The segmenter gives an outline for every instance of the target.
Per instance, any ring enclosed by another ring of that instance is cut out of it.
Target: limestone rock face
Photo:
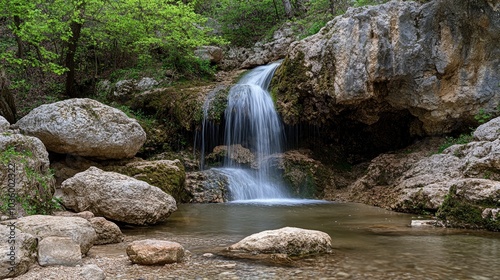
[[[288,47],[297,39],[292,29],[292,24],[287,23],[273,33],[272,39],[267,42],[259,42],[250,48],[232,48],[225,50],[224,57],[221,64],[221,68],[226,70],[242,68],[250,68],[269,63],[285,57]]]
[[[405,111],[415,119],[407,128],[414,135],[432,135],[450,132],[463,125],[474,121],[474,116],[482,109],[486,112],[493,112],[500,101],[499,77],[500,65],[500,19],[499,12],[485,1],[466,1],[438,0],[421,5],[411,1],[392,1],[382,5],[349,9],[344,15],[336,17],[316,34],[292,44],[287,57],[277,70],[272,85],[272,91],[277,95],[277,107],[287,124],[306,123],[319,126],[327,124],[339,116],[368,125],[376,124],[384,114]]]
[[[153,224],[165,221],[173,211],[177,210],[175,199],[158,188],[147,183],[128,176],[112,172],[106,172],[94,167],[92,167],[85,171],[78,173],[73,177],[64,181],[61,186],[62,193],[60,197],[64,206],[75,211],[90,211],[97,216],[101,216],[111,220],[140,225]]]
[[[486,228],[496,231],[500,230],[500,222],[494,219],[487,220],[482,213],[487,209],[494,209],[500,207],[500,138],[491,136],[497,133],[497,118],[479,127],[475,139],[492,139],[492,141],[473,141],[467,144],[454,145],[446,149],[441,153],[428,155],[438,150],[434,145],[434,150],[420,149],[416,146],[411,146],[407,150],[391,154],[384,154],[372,160],[366,174],[349,187],[352,200],[405,212],[435,212],[448,225],[462,227]]]
[[[83,218],[75,217],[69,217],[37,215],[29,216],[18,219],[16,226],[24,232],[29,233],[40,239],[52,236],[65,237],[71,238],[74,242],[80,246],[81,254],[85,255],[91,247],[92,247],[97,236],[95,231],[89,222]]]
[[[182,245],[178,243],[174,242],[159,240],[148,239],[146,240],[141,240],[130,243],[126,250],[128,256],[132,263],[146,265],[162,265],[172,263],[180,262],[184,259],[185,251]]]
[[[76,243],[69,237],[62,237],[50,236],[43,239],[39,242],[38,253],[38,261],[41,266],[61,265],[66,266],[75,266],[81,263],[82,257],[81,253],[80,246]]]
[[[0,224],[0,233],[2,237],[2,241],[0,243],[0,279],[9,278],[14,278],[27,272],[31,265],[35,263],[36,259],[37,240],[33,235],[24,232],[15,227],[18,225],[13,226],[9,225],[9,221],[5,221],[6,224]],[[12,235],[15,240],[15,248],[13,252],[11,249],[12,243],[7,242]]]
[[[134,156],[142,146],[146,139],[146,134],[137,121],[128,117],[121,111],[91,99],[71,99],[44,105],[34,109],[27,115],[18,121],[15,125],[24,133],[39,138],[44,143],[48,150],[53,152],[105,159],[115,159],[130,158]]]
[[[244,252],[254,254],[285,254],[289,256],[299,256],[320,253],[326,253],[331,252],[331,237],[326,233],[320,231],[289,227],[285,227],[277,230],[269,230],[254,234],[247,237],[237,243],[230,246],[226,249],[231,252]]]

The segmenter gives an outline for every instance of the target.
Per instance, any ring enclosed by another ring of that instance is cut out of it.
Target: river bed
[[[292,201],[278,203],[274,202],[207,204],[184,204],[170,217],[167,223],[151,227],[127,227],[122,230],[129,240],[155,238],[180,242],[191,254],[191,260],[175,273],[170,272],[166,275],[158,274],[152,278],[143,279],[201,278],[262,279],[337,279],[341,278],[362,279],[500,279],[500,234],[483,231],[474,231],[439,228],[413,228],[409,226],[412,219],[419,218],[414,215],[399,213],[361,204],[314,201]],[[226,247],[251,234],[266,230],[280,228],[290,226],[324,231],[332,237],[334,250],[333,254],[311,257],[285,265],[227,258],[220,252]],[[115,246],[99,246],[92,250],[97,254],[103,255],[110,254],[123,254],[123,248]]]

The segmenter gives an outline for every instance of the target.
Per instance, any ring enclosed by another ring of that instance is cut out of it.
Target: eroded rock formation
[[[462,1],[438,0],[422,5],[409,1],[394,1],[381,5],[350,9],[344,14],[329,22],[319,33],[291,45],[288,56],[277,70],[272,86],[272,92],[277,98],[277,108],[287,124],[304,124],[322,127],[327,131],[355,130],[368,132],[350,142],[364,139],[374,146],[386,144],[381,150],[395,148],[403,141],[405,146],[413,136],[436,135],[464,129],[475,122],[473,116],[482,110],[493,113],[500,102],[500,47],[497,43],[500,39],[500,11],[484,1]],[[380,138],[376,132],[389,135],[395,131],[403,132],[394,137]],[[341,133],[334,137],[344,137]]]

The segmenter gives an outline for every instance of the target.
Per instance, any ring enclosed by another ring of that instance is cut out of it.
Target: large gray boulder
[[[15,126],[19,128],[22,133],[40,138],[49,151],[65,154],[69,154],[102,159],[120,159],[133,157],[143,145],[146,139],[146,134],[137,121],[128,117],[121,111],[91,99],[71,99],[44,105],[34,109],[27,115],[18,121]]]
[[[236,243],[228,247],[227,251],[235,253],[242,252],[252,254],[284,254],[288,256],[294,257],[320,253],[328,253],[332,251],[331,238],[327,233],[315,230],[310,230],[292,227],[286,227],[276,230],[268,230],[251,235]]]
[[[272,85],[272,92],[276,93],[278,109],[287,124],[305,123],[321,126],[342,118],[346,121],[372,125],[380,121],[388,114],[402,113],[411,118],[404,129],[408,130],[408,134],[433,135],[449,132],[474,122],[474,116],[482,110],[486,113],[494,112],[500,101],[500,92],[498,87],[500,80],[500,45],[500,20],[499,11],[487,1],[468,1],[436,0],[422,5],[412,1],[392,1],[382,5],[350,9],[343,15],[335,18],[316,34],[291,45],[286,58],[276,72]]]
[[[19,230],[16,225],[14,225],[8,221],[7,221],[0,225],[0,234],[3,238],[0,242],[0,279],[9,278],[14,278],[27,272],[32,264],[36,263],[37,242],[36,238],[32,235]],[[8,240],[14,240],[15,244],[11,242]]]
[[[47,215],[32,215],[34,216],[29,216],[18,219],[16,225],[22,231],[33,235],[40,239],[56,236],[59,237],[70,237],[74,242],[80,246],[81,254],[85,255],[93,245],[97,237],[96,233],[91,224],[86,219],[78,217],[46,216]]]
[[[128,176],[113,172],[107,172],[95,167],[91,167],[87,170],[79,173],[73,177],[64,181],[61,186],[61,193],[59,196],[64,206],[77,212],[84,211],[89,211],[93,213],[97,216],[101,216],[111,220],[140,225],[153,224],[166,221],[170,214],[177,209],[175,199],[158,188],[147,183]]]

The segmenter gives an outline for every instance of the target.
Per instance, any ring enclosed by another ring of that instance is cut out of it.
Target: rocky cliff
[[[343,15],[332,20],[317,34],[292,44],[289,53],[273,79],[272,92],[276,96],[278,110],[287,124],[304,124],[323,127],[327,130],[340,130],[348,122],[366,132],[358,137],[375,139],[372,146],[385,146],[381,150],[404,145],[397,141],[403,140],[410,141],[414,136],[436,135],[461,130],[475,124],[474,116],[480,112],[492,113],[497,112],[500,98],[500,5],[484,0],[464,1],[436,0],[423,5],[413,2],[392,1],[382,5],[350,9]],[[381,133],[389,136],[395,130],[400,131],[393,137],[379,137],[381,128],[386,130]]]

